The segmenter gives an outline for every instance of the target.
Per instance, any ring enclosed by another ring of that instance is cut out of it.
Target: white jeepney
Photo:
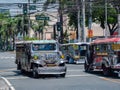
[[[59,45],[57,41],[53,40],[35,40],[33,41],[24,41],[16,42],[16,59],[17,69],[21,70],[22,72],[26,71],[28,72],[32,72],[33,77],[35,78],[39,76],[40,74],[44,75],[45,74],[55,74],[59,75],[58,74],[62,77],[65,77],[66,73],[66,68],[67,70],[64,60],[63,61],[62,56],[59,50]]]

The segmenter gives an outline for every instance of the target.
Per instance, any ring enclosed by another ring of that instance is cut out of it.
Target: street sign
[[[93,36],[93,30],[88,30],[88,38],[92,38]]]
[[[37,15],[35,16],[36,20],[49,20],[49,17]]]
[[[36,6],[34,5],[30,5],[29,10],[36,10]]]

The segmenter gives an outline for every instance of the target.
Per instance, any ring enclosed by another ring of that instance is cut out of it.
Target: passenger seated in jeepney
[[[46,45],[45,45],[44,49],[47,50],[55,50],[55,45],[53,44],[48,44]]]
[[[33,48],[34,51],[37,51],[39,49],[38,45],[34,45]]]

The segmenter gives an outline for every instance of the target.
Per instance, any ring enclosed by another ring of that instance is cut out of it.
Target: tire
[[[64,74],[59,74],[61,75],[59,76],[64,78],[66,74],[65,72]]]
[[[85,72],[88,72],[89,70],[89,64],[88,66],[85,60],[84,67]]]
[[[21,64],[19,62],[17,65],[17,70],[20,70],[21,68]]]
[[[27,72],[23,69],[21,69],[21,72],[24,76],[26,73]]]
[[[104,65],[102,66],[103,70],[103,75],[106,76],[110,76],[111,71],[109,67],[107,67]]]
[[[38,68],[34,66],[33,69],[32,73],[33,77],[34,78],[38,78],[39,76],[37,70]]]
[[[118,77],[119,79],[120,77],[120,72],[119,70]]]

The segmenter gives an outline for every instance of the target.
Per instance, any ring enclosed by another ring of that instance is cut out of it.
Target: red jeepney
[[[120,37],[113,37],[111,38],[107,38],[97,39],[92,42],[91,43],[90,47],[87,53],[87,58],[84,65],[84,68],[86,72],[92,71],[97,69],[98,70],[102,70],[104,75],[108,76],[109,75],[112,73],[117,73],[120,78]]]

